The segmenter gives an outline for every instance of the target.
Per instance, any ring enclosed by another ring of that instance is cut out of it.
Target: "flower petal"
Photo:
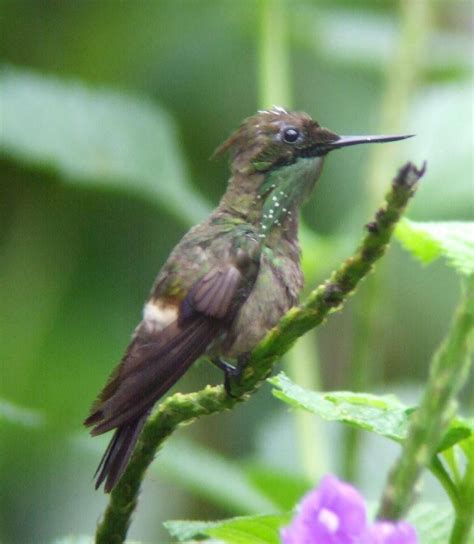
[[[378,521],[368,528],[366,541],[365,539],[363,544],[418,544],[418,540],[415,529],[408,523],[403,521],[396,522],[386,521]]]
[[[281,540],[285,544],[353,544],[366,533],[367,529],[366,513],[364,500],[357,490],[350,485],[342,482],[332,475],[327,475],[321,480],[317,489],[310,492],[304,496],[299,505],[298,510],[290,525],[281,530]]]

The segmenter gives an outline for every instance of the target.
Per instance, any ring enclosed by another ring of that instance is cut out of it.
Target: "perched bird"
[[[249,353],[263,337],[296,302],[303,284],[298,239],[298,213],[301,204],[310,193],[321,172],[325,156],[332,150],[358,144],[397,141],[409,136],[340,136],[322,127],[307,114],[276,107],[250,117],[217,149],[216,154],[230,152],[231,175],[227,189],[218,206],[206,220],[189,231],[172,252],[156,280],[128,349],[94,404],[84,424],[93,427],[91,434],[97,435],[116,429],[97,470],[96,489],[104,482],[105,491],[110,492],[123,474],[145,421],[154,405],[177,381],[197,358],[205,354],[228,375],[240,368]]]

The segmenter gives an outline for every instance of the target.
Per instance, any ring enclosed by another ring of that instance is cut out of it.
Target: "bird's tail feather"
[[[177,320],[164,329],[155,337],[145,340],[136,338],[108,383],[93,406],[91,413],[84,423],[88,426],[94,426],[90,434],[96,435],[116,429],[96,472],[96,489],[105,481],[104,490],[110,492],[123,474],[141,431],[152,407],[176,382],[196,359],[204,353],[221,328],[219,320],[199,314],[186,318],[181,322]]]
[[[97,477],[95,485],[96,490],[105,480],[104,489],[108,494],[114,487],[121,477],[127,465],[134,448],[149,412],[146,412],[144,415],[128,423],[117,428],[102,458],[95,475]]]

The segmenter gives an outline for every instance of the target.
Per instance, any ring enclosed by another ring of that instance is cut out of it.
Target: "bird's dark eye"
[[[293,127],[288,127],[282,130],[282,140],[287,143],[294,143],[299,139],[300,135],[300,134],[299,130]]]

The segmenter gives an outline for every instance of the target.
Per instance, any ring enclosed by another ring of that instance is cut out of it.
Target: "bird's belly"
[[[299,293],[302,287],[303,279],[298,263],[290,259],[280,259],[278,266],[264,258],[261,264],[259,274],[252,291],[242,306],[224,340],[218,349],[220,355],[225,358],[236,359],[252,350],[271,328],[275,326],[284,313],[297,303]]]

